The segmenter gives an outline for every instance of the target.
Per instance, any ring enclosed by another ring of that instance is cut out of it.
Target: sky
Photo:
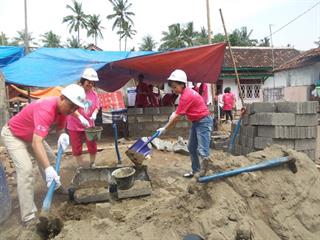
[[[218,8],[222,9],[228,32],[246,25],[249,31],[253,30],[251,37],[259,40],[270,35],[269,25],[272,24],[272,31],[275,31],[320,1],[318,0],[266,0],[262,1],[256,0],[210,0],[210,15],[213,34],[224,32],[222,26]],[[196,30],[200,30],[202,26],[207,26],[206,5],[206,0],[128,0],[133,4],[130,10],[134,12],[134,26],[138,33],[128,43],[128,50],[133,47],[138,48],[142,38],[149,34],[159,43],[162,36],[162,31],[166,31],[169,25],[176,23],[184,24],[193,20]],[[62,42],[66,42],[67,38],[71,37],[67,24],[62,23],[63,17],[72,13],[66,8],[66,4],[72,4],[72,0],[28,0],[28,28],[34,38],[39,39],[41,34],[51,30],[61,36]],[[317,46],[313,43],[320,38],[320,3],[317,6],[294,22],[273,36],[274,47],[285,47],[289,44],[299,50],[307,50]],[[82,2],[84,12],[88,14],[101,14],[104,39],[98,39],[98,46],[104,50],[119,51],[119,41],[115,31],[111,30],[113,21],[107,20],[106,16],[112,13],[112,6],[108,0],[77,0]],[[16,35],[16,31],[24,29],[24,0],[0,0],[0,32],[4,32],[10,39]],[[86,36],[86,32],[82,29],[81,38],[83,43],[94,43],[93,39]]]

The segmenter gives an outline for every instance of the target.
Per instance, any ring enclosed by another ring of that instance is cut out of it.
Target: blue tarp
[[[79,80],[82,73],[86,67],[91,67],[97,70],[112,62],[139,56],[152,54],[154,52],[148,51],[125,52],[123,51],[93,51],[80,49],[48,48],[40,48],[17,61],[3,68],[2,71],[5,77],[6,82],[9,83],[28,86],[46,87],[59,86],[63,86]]]
[[[23,57],[24,53],[24,49],[23,47],[7,46],[0,46],[0,68],[2,68],[15,61]]]

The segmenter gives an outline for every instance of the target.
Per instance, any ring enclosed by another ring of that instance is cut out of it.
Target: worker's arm
[[[181,115],[179,115],[174,112],[170,117],[169,121],[165,126],[160,128],[157,130],[160,134],[161,135],[169,129],[170,129],[181,119]]]
[[[50,162],[46,153],[43,143],[43,137],[40,136],[36,134],[33,134],[32,144],[32,148],[35,154],[35,156],[38,162],[42,167],[44,169],[48,168],[50,166]]]

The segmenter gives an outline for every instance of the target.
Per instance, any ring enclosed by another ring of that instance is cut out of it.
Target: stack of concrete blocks
[[[164,126],[168,122],[170,115],[177,109],[174,107],[151,107],[147,108],[128,108],[128,128],[130,137],[136,137],[149,136],[155,132],[159,128]],[[178,138],[176,137],[180,136],[184,138],[188,139],[189,134],[189,130],[192,123],[185,118],[177,123],[175,127],[166,132],[165,136]],[[210,111],[213,112],[213,106],[209,106]]]
[[[315,160],[316,154],[317,133],[318,119],[317,111],[318,109],[318,102],[308,101],[310,102],[292,102],[262,103],[254,103],[250,105],[246,105],[247,111],[243,118],[240,130],[235,142],[234,153],[237,155],[245,155],[251,152],[263,149],[272,144],[276,144],[283,145],[295,150],[306,153],[311,159]]]

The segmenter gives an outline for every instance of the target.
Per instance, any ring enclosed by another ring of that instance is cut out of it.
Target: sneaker
[[[183,176],[183,177],[187,178],[191,178],[195,175],[194,174],[193,172],[187,172],[189,173],[185,173]]]

